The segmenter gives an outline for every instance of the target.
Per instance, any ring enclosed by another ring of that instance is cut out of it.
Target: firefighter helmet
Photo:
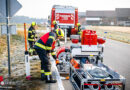
[[[62,29],[59,28],[57,29],[56,30],[57,37],[58,36],[64,37],[64,31]]]
[[[55,19],[53,22],[54,26],[56,23]]]
[[[80,23],[77,23],[77,26],[80,26]]]
[[[32,24],[30,25],[35,26],[36,24],[36,22],[32,22]]]

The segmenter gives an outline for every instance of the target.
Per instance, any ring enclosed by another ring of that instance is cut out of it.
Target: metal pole
[[[10,61],[10,37],[9,24],[9,4],[10,4],[9,0],[6,0],[6,19],[7,33],[7,40],[8,54],[8,76],[10,77],[11,76],[11,72]]]
[[[65,28],[65,43],[67,43],[67,30]]]

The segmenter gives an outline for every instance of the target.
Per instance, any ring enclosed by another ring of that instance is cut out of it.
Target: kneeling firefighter
[[[56,40],[61,38],[64,37],[64,33],[62,29],[57,29],[53,32],[54,31],[50,32],[49,32],[44,35],[36,42],[34,47],[41,61],[41,80],[46,80],[46,83],[56,83],[56,80],[53,79],[51,73],[51,66],[48,56],[48,55],[50,56],[51,54],[56,61],[56,56],[54,51],[55,45]]]

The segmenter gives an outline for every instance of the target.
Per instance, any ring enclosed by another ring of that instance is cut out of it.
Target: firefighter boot
[[[29,55],[32,56],[33,54],[33,49],[31,48],[29,48]]]
[[[47,75],[46,78],[46,83],[56,83],[58,81],[54,79],[53,80],[52,76],[53,75]]]
[[[45,79],[45,74],[43,73],[41,73],[41,80],[44,81]]]

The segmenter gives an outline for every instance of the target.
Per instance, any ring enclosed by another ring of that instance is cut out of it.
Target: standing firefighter
[[[55,33],[56,29],[58,29],[58,26],[56,21],[54,20],[53,22],[54,28],[53,32],[54,31]],[[57,39],[58,46],[60,46],[60,41],[61,40]]]
[[[28,35],[29,49],[29,54],[32,55],[33,55],[33,53],[35,50],[33,47],[36,41],[37,36],[36,35],[36,30],[35,32],[36,28],[36,22],[32,22],[32,23],[28,31]]]
[[[56,83],[56,80],[53,79],[51,73],[51,66],[48,56],[52,55],[55,60],[56,60],[56,56],[54,50],[55,46],[55,42],[56,40],[61,38],[64,37],[64,33],[62,29],[55,29],[57,30],[53,32],[49,32],[44,35],[36,42],[34,47],[36,50],[37,54],[38,54],[41,61],[41,80],[46,80],[46,83]]]
[[[80,35],[81,35],[81,27],[80,23],[77,23],[77,30],[78,30],[77,34]]]
[[[58,26],[55,20],[53,21],[54,29],[55,31],[58,27]]]

